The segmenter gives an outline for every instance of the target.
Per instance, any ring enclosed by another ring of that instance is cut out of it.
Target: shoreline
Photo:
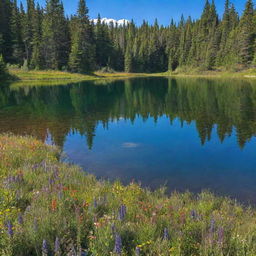
[[[133,78],[150,77],[156,77],[179,78],[195,78],[218,79],[241,79],[252,80],[256,79],[256,70],[252,69],[239,72],[213,71],[191,72],[174,72],[152,73],[126,73],[122,72],[112,73],[105,73],[95,72],[90,75],[86,75],[66,72],[56,71],[25,71],[17,69],[10,69],[9,72],[11,76],[15,78],[13,81],[5,81],[15,86],[19,87],[26,86],[55,85],[60,85],[65,84],[82,82],[91,81],[109,81],[127,79]]]

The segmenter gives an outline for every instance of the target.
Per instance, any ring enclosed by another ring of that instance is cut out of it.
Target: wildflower
[[[59,170],[57,169],[55,169],[53,173],[54,178],[57,179],[59,178]]]
[[[76,250],[75,249],[73,245],[72,247],[69,254],[67,255],[70,256],[77,256]]]
[[[101,225],[101,223],[99,222],[94,222],[94,226],[97,228],[99,228]]]
[[[8,220],[7,225],[7,231],[9,236],[12,237],[14,233],[13,232],[13,226],[10,220],[9,222]]]
[[[197,220],[198,215],[196,211],[194,210],[192,210],[191,213],[191,218],[195,220],[196,218]]]
[[[23,217],[21,213],[18,215],[18,222],[21,226],[23,223]]]
[[[121,255],[122,249],[122,243],[121,236],[117,233],[115,238],[115,242],[114,253],[119,254],[117,255]]]
[[[213,219],[211,219],[210,226],[210,233],[214,233],[215,231],[215,220]]]
[[[140,254],[141,249],[138,247],[136,247],[135,251],[135,255],[137,256],[141,255]]]
[[[163,239],[165,240],[169,240],[169,233],[167,228],[165,228],[164,231]]]
[[[98,204],[96,199],[95,198],[93,204],[94,202],[94,208],[97,208]]]
[[[52,178],[49,178],[49,185],[52,186],[55,182],[56,181]]]
[[[43,240],[42,249],[42,256],[47,256],[48,254],[48,248],[47,241],[45,240]]]
[[[218,233],[218,244],[221,246],[223,244],[224,236],[224,230],[221,226],[221,228],[219,228]]]
[[[56,199],[53,199],[51,205],[52,211],[56,211],[57,206],[57,202]]]
[[[55,255],[60,255],[60,242],[58,237],[56,237],[55,244],[55,248],[54,249]]]
[[[60,191],[58,193],[58,198],[60,201],[63,197],[63,193],[64,192]]]
[[[122,221],[124,220],[127,210],[125,205],[121,205],[120,209],[119,210],[119,214],[118,219]]]

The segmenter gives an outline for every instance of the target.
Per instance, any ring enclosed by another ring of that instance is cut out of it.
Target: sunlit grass
[[[59,150],[54,147],[48,146],[30,137],[16,137],[9,135],[0,135],[0,190],[1,194],[0,215],[0,255],[67,255],[71,251],[81,253],[85,255],[147,255],[151,256],[162,255],[189,256],[210,255],[219,256],[223,255],[250,256],[256,255],[256,212],[254,208],[246,208],[227,198],[216,197],[207,191],[196,196],[189,193],[174,193],[170,196],[166,196],[163,189],[153,192],[143,189],[139,185],[132,183],[125,187],[119,182],[111,183],[104,181],[97,181],[94,176],[86,174],[78,167],[59,162]]]
[[[12,87],[36,86],[45,86],[50,85],[48,86],[59,85],[65,85],[70,83],[74,83],[86,81],[93,81],[106,80],[110,81],[112,80],[132,78],[136,77],[140,77],[151,76],[151,74],[131,73],[107,73],[95,72],[89,75],[57,71],[48,70],[46,71],[34,71],[36,70],[28,71],[24,71],[20,69],[10,69],[9,71],[12,76],[16,78],[16,81],[12,83]]]

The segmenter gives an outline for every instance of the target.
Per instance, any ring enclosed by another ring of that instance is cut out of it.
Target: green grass
[[[224,68],[217,68],[213,70],[204,70],[199,68],[185,67],[180,67],[182,68],[177,68],[177,70],[172,72],[167,72],[159,74],[158,75],[166,76],[181,77],[192,77],[219,78],[231,78],[246,79],[244,78],[255,79],[256,77],[256,70],[255,68],[247,69],[243,69],[239,70],[239,68],[231,70],[228,70]]]
[[[217,197],[207,191],[195,196],[189,193],[174,193],[170,196],[166,196],[163,189],[151,192],[133,183],[125,187],[119,182],[111,183],[104,181],[98,181],[94,176],[86,174],[77,166],[65,164],[59,161],[59,150],[54,147],[48,146],[30,137],[16,137],[9,135],[0,135],[0,201],[0,255],[16,256],[35,255],[69,255],[70,250],[83,251],[90,255],[147,255],[151,256],[166,255],[185,256],[210,255],[256,256],[256,210],[252,208],[246,208],[227,198]],[[114,252],[115,243],[119,240],[119,234],[122,242],[121,254]],[[120,216],[120,206],[126,207],[127,212]],[[47,247],[42,250],[43,240]]]
[[[11,83],[13,87],[40,86],[45,86],[62,85],[86,81],[103,81],[103,82],[116,80],[120,79],[124,79],[140,77],[192,77],[199,78],[197,77],[214,78],[223,78],[252,79],[256,79],[256,69],[251,69],[239,71],[227,71],[223,69],[217,69],[213,71],[206,71],[198,69],[185,67],[183,68],[179,68],[174,72],[152,73],[154,74],[146,73],[124,73],[120,72],[114,73],[107,73],[95,72],[90,75],[79,74],[66,72],[56,71],[25,71],[21,69],[10,69],[9,72],[12,78],[14,78],[14,82]]]
[[[140,77],[151,76],[155,74],[130,73],[107,73],[95,72],[90,75],[79,74],[59,71],[49,71],[51,70],[43,71],[24,71],[20,69],[10,69],[9,71],[11,76],[14,78],[15,82],[11,83],[13,87],[36,86],[53,85],[61,85],[80,82],[87,81],[110,81],[120,79],[124,79],[136,77]]]

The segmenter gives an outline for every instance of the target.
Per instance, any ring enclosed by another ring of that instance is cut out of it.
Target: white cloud
[[[122,146],[124,148],[136,148],[140,146],[140,144],[131,142],[125,142],[127,143],[123,143]]]

